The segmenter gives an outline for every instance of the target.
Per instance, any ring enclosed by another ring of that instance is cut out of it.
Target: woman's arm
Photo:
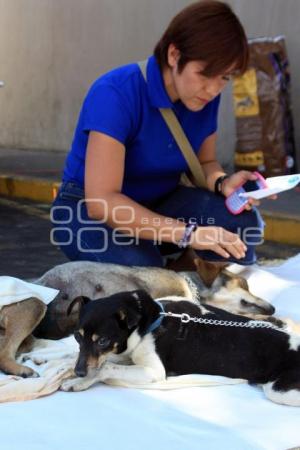
[[[207,138],[206,138],[201,147],[198,157],[203,169],[206,179],[207,185],[209,190],[214,191],[215,181],[221,176],[225,174],[225,173],[219,162],[216,159],[216,141],[217,137],[216,133],[214,133]]]
[[[118,228],[126,234],[144,239],[176,243],[182,238],[185,228],[185,224],[173,218],[163,216],[153,212],[121,193],[124,173],[125,155],[125,148],[123,144],[113,138],[98,132],[90,131],[87,149],[85,173],[85,195],[88,214],[91,219],[102,220],[114,229]],[[236,234],[227,231],[220,227],[198,227],[194,233],[191,244],[194,249],[209,249],[226,258],[231,254],[237,258],[244,257],[246,247]]]
[[[225,174],[224,170],[216,159],[216,141],[217,137],[216,133],[212,133],[203,143],[198,157],[206,177],[207,185],[209,190],[214,191],[215,181],[221,176]],[[221,188],[222,192],[225,197],[229,196],[235,189],[250,180],[256,180],[257,177],[250,171],[242,170],[233,174],[223,181]],[[245,209],[251,209],[251,205],[259,205],[259,201],[254,199],[249,199]]]
[[[121,193],[124,172],[125,148],[123,144],[116,140],[104,134],[92,131],[89,136],[86,159],[85,176],[85,193],[88,214],[91,219],[104,220],[110,227],[127,229],[128,234],[146,239],[153,239],[161,237],[163,241],[171,242],[173,241],[178,242],[182,236],[185,228],[184,223],[172,218],[166,217],[153,212]]]

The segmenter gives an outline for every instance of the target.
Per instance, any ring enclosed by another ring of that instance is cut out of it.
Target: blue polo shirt
[[[125,159],[125,167],[122,193],[141,203],[147,203],[155,201],[174,190],[179,181],[181,172],[187,170],[187,164],[183,156],[158,109],[160,107],[173,109],[179,120],[195,152],[198,152],[203,141],[217,129],[217,115],[220,97],[216,98],[207,104],[201,111],[195,112],[190,111],[179,101],[172,103],[165,89],[159,66],[155,58],[151,56],[148,61],[146,83],[137,63],[120,67],[105,74],[95,81],[91,87],[83,103],[70,152],[67,158],[63,177],[63,181],[76,181],[80,186],[84,186],[84,176],[85,156],[89,131],[96,131],[110,136],[124,144],[126,150]]]

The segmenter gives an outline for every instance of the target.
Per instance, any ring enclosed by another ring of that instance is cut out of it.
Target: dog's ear
[[[247,279],[226,269],[223,272],[224,275],[227,276],[228,279],[231,280],[235,281],[237,286],[240,287],[245,290],[250,292],[248,283]]]
[[[206,286],[210,288],[212,285],[214,281],[222,270],[229,264],[227,263],[220,263],[208,262],[198,257],[194,259],[194,262],[196,266],[198,275]]]
[[[161,308],[158,304],[150,295],[146,290],[138,290],[130,292],[132,298],[130,302],[131,304],[135,304],[140,315],[139,326],[139,334],[144,335],[142,334],[146,333],[152,323],[159,317],[159,313],[161,312]]]
[[[137,326],[142,316],[141,315],[138,311],[133,308],[129,307],[122,307],[118,310],[117,315],[118,317],[121,322],[125,323],[128,329],[132,329],[133,327]]]
[[[188,247],[180,254],[180,255],[176,260],[172,259],[167,259],[167,264],[166,262],[165,268],[173,270],[177,272],[182,271],[196,271],[196,268],[195,259],[197,256],[195,252],[192,248]]]
[[[72,313],[77,313],[81,311],[82,306],[90,302],[91,300],[90,298],[83,296],[78,296],[72,301],[68,307],[67,311],[67,315],[69,315]]]

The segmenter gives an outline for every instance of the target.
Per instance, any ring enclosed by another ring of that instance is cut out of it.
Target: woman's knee
[[[63,227],[56,227],[52,229],[54,240],[54,244],[60,247],[64,254],[71,260],[84,260],[117,264],[131,266],[150,266],[163,267],[163,259],[156,245],[151,241],[142,241],[136,242],[133,237],[122,235],[117,235],[108,227],[99,224],[99,228],[95,226],[75,227],[70,226],[67,230]]]
[[[238,223],[238,231],[242,240],[247,244],[252,245],[259,245],[263,243],[264,229],[265,224],[260,214],[256,208],[254,208],[250,211],[245,212],[241,215],[240,219],[237,219]]]

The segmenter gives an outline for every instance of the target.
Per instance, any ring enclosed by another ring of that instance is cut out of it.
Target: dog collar
[[[155,302],[159,305],[160,309],[161,309],[160,314],[158,318],[149,326],[146,332],[146,334],[152,332],[160,326],[162,321],[165,315],[161,314],[162,313],[166,313],[165,312],[163,305],[160,302],[155,300]]]

